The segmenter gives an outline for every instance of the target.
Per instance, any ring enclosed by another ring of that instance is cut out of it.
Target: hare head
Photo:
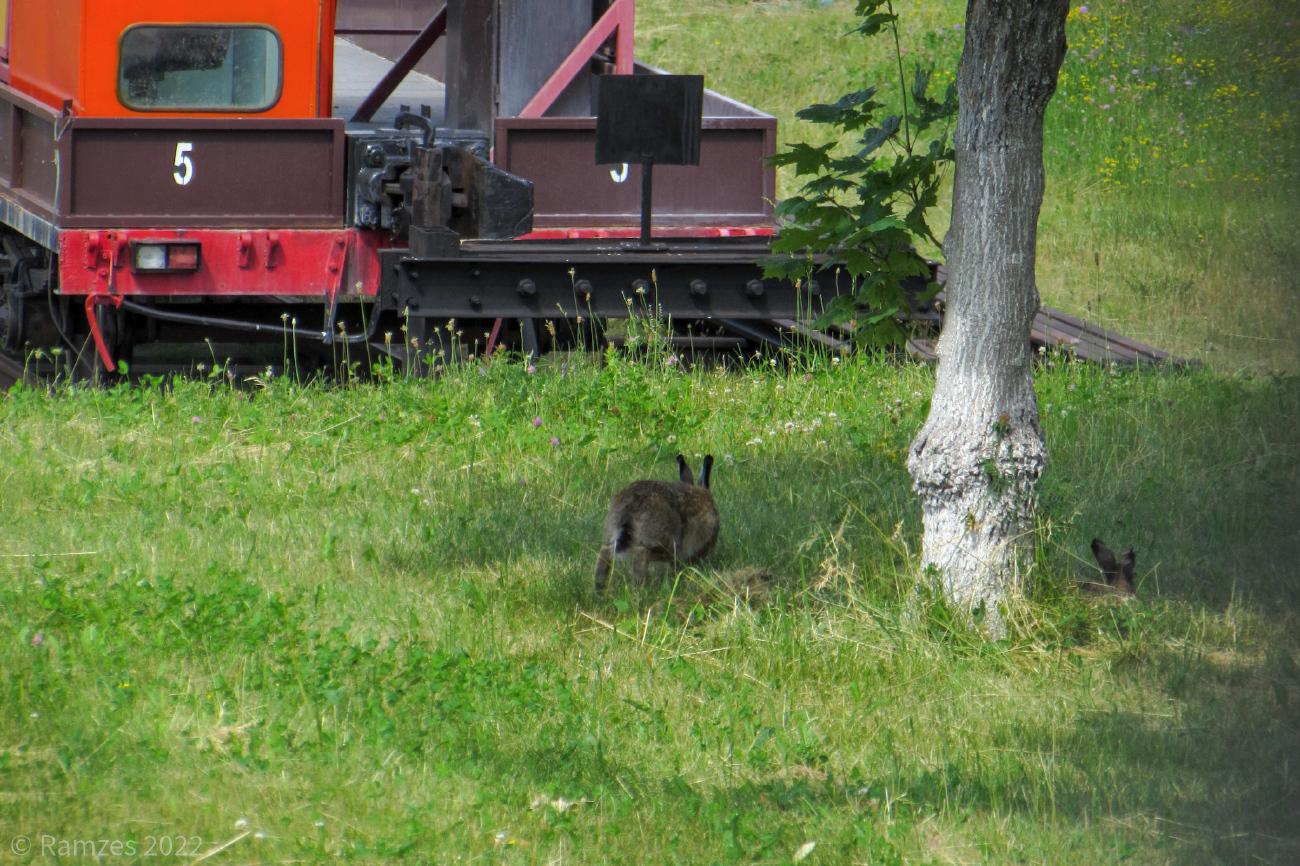
[[[604,536],[595,571],[595,584],[598,591],[604,588],[616,556],[631,556],[634,581],[643,582],[649,561],[692,563],[708,555],[716,543],[720,522],[709,484],[713,459],[711,455],[704,458],[698,478],[694,478],[686,459],[680,453],[677,457],[679,481],[642,480],[631,482],[613,497],[604,524]]]
[[[1103,573],[1106,589],[1116,594],[1133,595],[1136,591],[1136,583],[1134,575],[1135,563],[1135,554],[1133,548],[1129,548],[1118,562],[1114,554],[1102,540],[1094,538],[1090,544],[1095,558]],[[1080,587],[1087,591],[1089,587],[1100,587],[1104,585],[1093,582],[1083,582]],[[1096,592],[1107,591],[1098,589],[1091,591]]]

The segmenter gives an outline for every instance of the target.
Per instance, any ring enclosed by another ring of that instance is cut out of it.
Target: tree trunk
[[[924,511],[923,566],[937,578],[950,601],[969,610],[984,609],[984,626],[994,638],[1006,634],[1000,605],[1015,594],[1033,559],[1032,533],[1037,484],[1047,456],[1034,390],[1029,328],[1040,303],[1035,281],[1037,221],[1044,188],[1043,127],[1045,109],[1055,89],[1066,46],[1064,30],[1069,0],[968,0],[964,48],[958,72],[959,116],[954,142],[956,153],[951,228],[943,243],[948,268],[946,322],[938,345],[939,367],[929,417],[911,447],[908,465]]]

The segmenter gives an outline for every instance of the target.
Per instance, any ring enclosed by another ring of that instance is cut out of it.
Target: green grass
[[[1300,71],[1300,1],[1192,2],[1188,0],[1104,0],[1072,13],[1066,32],[1071,47],[1046,122],[1047,189],[1040,222],[1038,279],[1044,302],[1164,349],[1208,362],[1221,370],[1300,370],[1300,236],[1292,229],[1300,220]],[[651,62],[670,70],[705,74],[708,86],[778,116],[781,141],[823,141],[825,130],[794,119],[798,109],[870,85],[882,85],[887,96],[899,92],[892,40],[845,35],[853,21],[853,3],[641,0],[637,51]],[[951,82],[961,50],[964,2],[897,3],[906,66],[935,64],[935,87]],[[778,195],[790,195],[798,183],[784,170],[778,177]],[[947,225],[948,196],[934,222],[940,238]]]
[[[555,357],[532,376],[515,363],[452,371],[442,379],[330,390],[281,382],[243,393],[197,383],[137,391],[15,392],[0,404],[5,512],[0,629],[0,822],[8,832],[62,839],[202,838],[202,850],[238,837],[221,862],[484,858],[496,862],[787,862],[809,840],[808,863],[975,862],[1289,862],[1296,853],[1296,658],[1300,382],[1295,379],[1117,373],[1054,358],[1038,383],[1053,461],[1045,479],[1041,566],[1011,642],[985,647],[934,606],[905,604],[920,524],[901,459],[925,411],[932,372],[863,359],[686,373],[659,353],[644,362]],[[718,455],[714,481],[725,530],[705,572],[661,573],[646,587],[597,598],[589,589],[605,502],[631,477],[673,477],[675,452]],[[1069,585],[1096,572],[1086,560],[1091,535],[1139,550],[1140,604],[1087,605]],[[706,590],[718,577],[757,567],[772,573],[772,599],[750,605]]]
[[[1046,357],[1036,384],[1052,462],[1043,479],[1038,565],[1007,642],[987,646],[913,585],[921,522],[903,462],[932,392],[932,370],[859,357],[759,360],[726,370],[684,369],[658,348],[637,357],[549,357],[534,375],[508,360],[450,370],[440,379],[330,388],[286,382],[178,383],[174,389],[15,391],[0,399],[0,852],[15,863],[82,860],[86,840],[117,841],[129,857],[224,850],[203,862],[794,863],[1103,863],[1296,863],[1300,692],[1300,380],[1295,377],[1297,3],[1200,4],[1129,0],[1071,17],[1072,53],[1049,122],[1039,281],[1046,301],[1210,364],[1189,373],[1122,372]],[[640,1],[639,51],[667,69],[706,72],[713,87],[779,115],[787,140],[816,133],[788,122],[799,107],[887,77],[885,55],[845,32],[851,4]],[[722,541],[705,566],[597,597],[590,587],[603,513],[611,494],[634,477],[674,478],[676,452],[714,455]],[[1127,605],[1084,602],[1072,581],[1096,575],[1087,547],[1093,535],[1138,552],[1139,600]],[[904,5],[904,45],[952,77],[962,5]],[[1128,72],[1145,64],[1193,69],[1193,85]],[[1128,112],[1102,121],[1109,94],[1111,73]],[[749,580],[748,604],[726,589]]]

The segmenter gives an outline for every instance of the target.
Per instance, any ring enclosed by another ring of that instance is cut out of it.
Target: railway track
[[[1169,353],[1077,318],[1057,309],[1042,305],[1031,327],[1031,344],[1035,350],[1064,350],[1072,352],[1078,359],[1104,365],[1113,364],[1126,367],[1163,364],[1180,369],[1193,366],[1196,362],[1174,356]],[[929,361],[937,361],[936,348],[937,338],[917,338],[907,341],[907,350],[912,356]],[[945,299],[942,293],[935,300],[941,303]]]
[[[32,377],[21,362],[0,353],[0,389],[7,391],[15,385],[18,381],[23,380],[31,381]]]

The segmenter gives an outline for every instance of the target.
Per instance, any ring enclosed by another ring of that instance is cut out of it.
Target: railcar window
[[[269,28],[252,26],[137,26],[126,31],[121,39],[118,87],[119,98],[125,106],[137,110],[261,111],[271,108],[279,99],[282,79],[282,52],[279,36]]]

